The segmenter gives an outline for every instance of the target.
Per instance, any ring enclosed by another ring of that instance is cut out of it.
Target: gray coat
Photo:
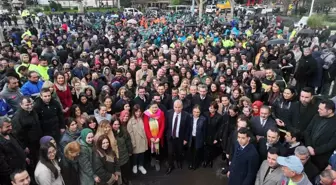
[[[272,173],[267,175],[265,179],[265,176],[267,171],[269,167],[267,160],[264,160],[257,174],[256,178],[255,185],[281,185],[281,181],[280,181],[283,175],[283,173],[280,166],[275,169]]]
[[[93,156],[92,147],[89,146],[81,140],[81,138],[80,136],[77,140],[80,144],[80,154],[78,158],[79,168],[79,172],[80,184],[83,185],[94,185],[95,183],[94,179],[96,176],[94,173],[92,164]]]

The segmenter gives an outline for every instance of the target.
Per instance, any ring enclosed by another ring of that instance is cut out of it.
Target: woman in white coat
[[[40,146],[40,158],[39,162],[38,162],[34,173],[35,179],[38,185],[64,185],[64,182],[61,174],[60,171],[61,170],[58,163],[56,156],[57,149],[54,145],[50,143],[47,143]]]

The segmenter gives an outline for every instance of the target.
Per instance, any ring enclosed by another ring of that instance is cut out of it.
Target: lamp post
[[[314,4],[315,0],[312,0],[311,7],[310,8],[309,17],[312,15],[313,11]]]

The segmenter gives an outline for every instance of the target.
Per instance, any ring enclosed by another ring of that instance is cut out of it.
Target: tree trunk
[[[78,13],[84,13],[84,9],[83,2],[82,1],[78,1]]]
[[[199,11],[199,19],[201,20],[202,19],[203,9],[203,0],[200,0],[198,5]]]

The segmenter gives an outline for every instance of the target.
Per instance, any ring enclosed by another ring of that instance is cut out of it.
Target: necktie
[[[262,127],[264,127],[266,122],[266,120],[262,119]]]
[[[172,136],[175,140],[177,133],[177,129],[178,119],[178,115],[177,113],[174,121],[173,132],[173,136]]]

